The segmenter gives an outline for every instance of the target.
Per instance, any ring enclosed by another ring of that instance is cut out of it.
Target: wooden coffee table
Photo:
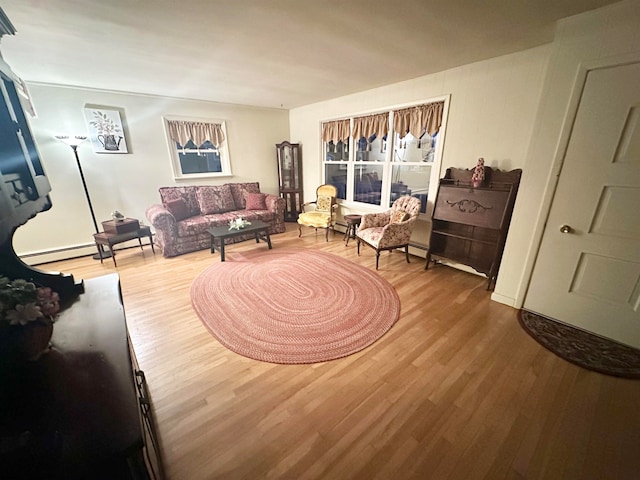
[[[268,249],[272,249],[269,233],[269,229],[270,225],[264,222],[256,220],[258,221],[251,221],[252,224],[238,230],[229,230],[229,226],[222,226],[209,228],[207,231],[211,236],[211,253],[214,253],[217,248],[220,252],[221,256],[221,261],[225,262],[225,240],[228,239],[253,233],[257,244],[261,239],[267,242]]]

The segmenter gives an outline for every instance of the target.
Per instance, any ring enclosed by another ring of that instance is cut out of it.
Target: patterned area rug
[[[520,310],[518,315],[520,323],[527,333],[542,345],[564,359],[585,368],[609,375],[630,378],[640,379],[640,350],[635,349],[627,346],[543,316],[524,310]]]
[[[347,356],[363,349],[377,340],[389,330],[399,318],[400,308],[399,298],[392,285],[371,270],[334,255],[323,252],[295,249],[258,250],[236,252],[224,262],[217,262],[198,276],[191,286],[191,298],[193,307],[204,324],[217,340],[232,351],[247,357],[268,362],[285,364],[316,363]]]

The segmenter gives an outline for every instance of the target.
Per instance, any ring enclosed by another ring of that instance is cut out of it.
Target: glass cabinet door
[[[286,141],[276,145],[277,152],[279,183],[279,190],[281,197],[286,200],[285,221],[296,221],[301,210],[302,200],[302,168],[300,154],[300,145],[290,143]]]

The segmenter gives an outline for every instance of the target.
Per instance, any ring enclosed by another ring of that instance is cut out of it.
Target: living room
[[[491,167],[508,170],[522,167],[524,174],[495,291],[484,294],[478,305],[509,323],[516,317],[507,313],[526,304],[526,297],[560,165],[558,146],[566,135],[567,112],[576,106],[576,72],[586,64],[605,65],[609,58],[637,61],[640,45],[636,32],[640,10],[637,1],[625,1],[559,21],[545,43],[514,52],[421,75],[296,106],[265,104],[242,105],[237,92],[233,101],[192,99],[183,84],[160,95],[141,84],[140,91],[124,90],[110,79],[109,65],[99,72],[103,82],[97,87],[80,87],[60,76],[57,81],[43,81],[25,74],[29,49],[50,48],[46,45],[23,45],[31,29],[46,29],[47,17],[40,3],[9,1],[2,5],[19,32],[15,37],[3,37],[2,50],[5,61],[26,81],[37,116],[29,119],[52,189],[53,208],[17,229],[13,247],[27,262],[35,264],[79,256],[65,264],[77,276],[117,272],[123,277],[125,305],[136,350],[140,349],[140,363],[150,365],[153,400],[165,422],[163,440],[167,440],[169,478],[246,478],[250,474],[260,477],[261,464],[274,478],[328,478],[351,460],[377,443],[371,438],[350,456],[346,452],[350,443],[320,429],[313,433],[300,428],[299,449],[276,453],[279,447],[251,442],[249,432],[239,432],[248,451],[255,445],[255,470],[235,465],[237,472],[216,470],[207,457],[207,442],[188,444],[190,435],[212,438],[198,427],[211,401],[225,401],[215,392],[219,382],[209,382],[201,391],[191,384],[189,397],[171,405],[181,393],[170,388],[183,375],[199,376],[198,367],[215,376],[216,372],[205,358],[213,352],[210,364],[234,364],[219,383],[232,382],[234,387],[223,391],[228,400],[236,396],[248,402],[242,383],[233,383],[233,375],[242,375],[249,386],[254,376],[262,381],[294,385],[319,396],[313,384],[298,384],[288,376],[314,377],[312,369],[273,370],[245,360],[234,360],[206,343],[206,331],[198,336],[163,320],[157,324],[187,348],[194,341],[196,362],[192,368],[184,357],[167,369],[153,363],[171,362],[170,338],[158,339],[150,326],[155,321],[145,311],[181,316],[189,307],[188,301],[144,307],[149,287],[135,270],[148,268],[150,277],[174,269],[178,273],[170,288],[188,288],[198,268],[211,261],[209,252],[199,252],[173,263],[131,250],[120,257],[117,270],[109,263],[87,262],[95,248],[92,241],[93,228],[71,150],[53,137],[59,133],[86,134],[87,126],[83,111],[87,106],[116,108],[122,115],[129,153],[121,155],[96,155],[87,142],[78,149],[98,220],[109,220],[114,209],[145,222],[145,208],[159,201],[158,187],[175,185],[163,119],[168,116],[196,119],[222,119],[226,122],[233,177],[200,182],[208,184],[258,181],[264,193],[279,193],[274,145],[286,139],[302,144],[305,200],[311,200],[316,187],[323,183],[321,161],[323,155],[318,126],[324,121],[422,102],[445,95],[451,95],[441,171],[449,167],[473,168],[478,157],[484,157]],[[435,278],[463,283],[465,288],[448,295],[426,281],[430,294],[456,305],[466,294],[475,299],[479,287],[461,274],[443,269]],[[260,417],[259,411],[224,430],[250,428],[245,422],[254,422],[262,431],[293,416],[299,421],[300,411],[277,410],[279,417]],[[310,473],[287,477],[287,468],[311,450],[324,448],[329,467],[310,463]],[[389,279],[401,282],[405,302],[412,297],[411,276],[399,273],[405,266],[391,255]],[[544,476],[544,450],[530,445],[531,470],[519,470],[526,479]],[[363,356],[342,365],[362,373],[348,380],[366,383],[380,363],[368,364]],[[412,478],[425,470],[395,452],[388,465],[405,465],[398,478]],[[442,436],[428,449],[431,462],[438,451],[446,455],[448,445],[463,428],[456,422],[449,438]],[[438,431],[437,421],[414,437],[401,437],[411,452],[417,452],[426,432]],[[337,234],[326,247],[312,236],[300,241],[312,248],[345,249]],[[374,478],[372,463],[361,463],[344,478]],[[352,421],[350,434],[367,436],[367,412]],[[428,243],[429,218],[423,218],[415,233],[418,243]],[[340,215],[372,211],[363,205],[343,204]],[[561,372],[574,388],[583,375],[565,369]],[[626,457],[618,478],[632,478],[624,475],[638,461]],[[365,402],[375,420],[380,418],[365,397],[355,397],[349,407]],[[413,275],[422,274],[419,258],[425,253],[414,250]],[[464,399],[481,407],[480,393],[468,390]],[[550,430],[570,428],[544,423],[538,432],[544,437]],[[281,243],[293,246],[298,234],[287,231]],[[553,459],[575,469],[578,461],[552,455]],[[635,386],[614,385],[627,400]],[[480,453],[480,443],[462,442],[473,453]],[[590,388],[598,391],[608,380],[596,378]],[[402,333],[421,332],[420,324],[414,323]],[[417,365],[407,362],[405,376],[413,374]],[[339,385],[340,369],[327,369]],[[190,401],[198,407],[199,415],[189,416]],[[456,479],[453,465],[439,467]],[[230,416],[243,414],[229,401]],[[559,388],[562,380],[549,375],[549,382]],[[78,19],[68,11],[69,29]],[[413,305],[416,316],[430,301],[423,306]],[[425,384],[411,383],[411,389],[425,388]],[[364,265],[371,264],[371,257],[360,257]],[[545,359],[545,368],[558,365]],[[224,455],[233,456],[239,452],[229,449]],[[456,451],[454,458],[461,459],[464,451]],[[288,402],[288,408],[307,408]],[[150,37],[141,37],[142,45],[150,41]],[[217,419],[224,423],[225,417],[218,412]],[[395,471],[387,466],[388,479]],[[572,395],[587,394],[579,388]],[[447,374],[437,378],[447,383]],[[607,421],[603,415],[597,426]]]

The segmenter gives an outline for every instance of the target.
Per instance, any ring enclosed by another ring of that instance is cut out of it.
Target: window
[[[175,179],[199,178],[229,176],[231,172],[227,143],[226,126],[224,121],[197,121],[181,120],[165,118],[165,125],[171,157],[171,164]]]
[[[447,97],[436,101],[375,114],[325,122],[322,125],[322,136],[325,152],[323,160],[324,182],[334,184],[338,190],[338,197],[345,201],[373,205],[382,207],[389,206],[400,196],[410,195],[421,199],[421,213],[427,213],[427,201],[430,191],[437,185],[444,127],[443,118],[449,101]]]

